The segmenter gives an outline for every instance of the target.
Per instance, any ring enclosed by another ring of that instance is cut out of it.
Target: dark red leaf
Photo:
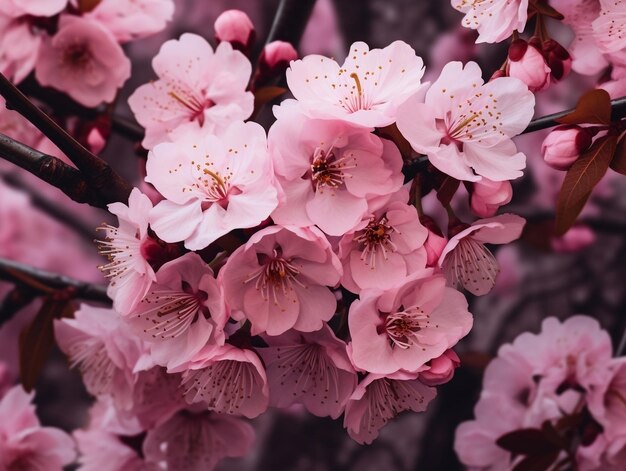
[[[556,235],[563,235],[571,228],[584,206],[595,186],[605,174],[614,155],[618,136],[608,135],[597,140],[588,151],[581,155],[567,172],[557,199],[555,229]]]
[[[95,9],[102,0],[78,0],[78,7],[81,13],[87,13]]]
[[[378,133],[380,137],[385,138],[394,142],[398,148],[404,160],[410,160],[412,153],[412,149],[410,143],[406,140],[397,127],[395,123],[390,125],[383,128],[379,128]]]
[[[584,94],[578,102],[574,111],[563,117],[556,120],[560,123],[565,124],[602,124],[607,125],[611,123],[611,107],[610,96],[605,90],[599,89],[594,89]]]
[[[546,435],[543,430],[532,428],[527,428],[513,431],[503,435],[495,443],[502,448],[514,454],[521,455],[540,455],[553,452],[561,448],[557,446]]]
[[[70,299],[57,300],[52,297],[47,297],[39,311],[31,323],[21,332],[19,340],[20,379],[24,389],[28,392],[34,388],[37,378],[45,363],[54,344],[53,321],[63,317],[72,317],[74,309]]]
[[[542,15],[559,20],[563,20],[564,16],[559,12],[555,9],[546,3],[540,1],[533,5],[535,10]]]
[[[626,135],[618,142],[614,156],[611,162],[610,167],[615,171],[623,175],[626,175]]]
[[[437,197],[443,206],[449,205],[460,184],[460,181],[453,178],[454,177],[447,176],[443,181],[439,187],[437,191]]]
[[[254,94],[254,111],[252,116],[255,116],[260,108],[261,108],[268,103],[281,96],[287,92],[286,88],[274,86],[268,86],[257,89]]]
[[[516,465],[513,469],[513,471],[546,471],[550,469],[552,465],[557,459],[559,455],[560,451],[555,451],[553,452],[539,455],[535,455],[529,456],[524,459]]]

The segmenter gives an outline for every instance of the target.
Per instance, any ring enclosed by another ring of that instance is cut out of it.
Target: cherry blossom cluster
[[[0,3],[0,72],[17,83],[21,82],[34,71],[35,78],[40,85],[54,88],[65,93],[82,105],[91,107],[113,102],[118,91],[131,75],[131,65],[122,48],[123,44],[152,35],[164,29],[174,12],[174,0],[7,0]]]
[[[135,188],[126,202],[108,205],[119,225],[104,225],[99,250],[109,261],[101,267],[110,280],[111,310],[83,305],[74,318],[55,321],[56,339],[96,399],[88,429],[76,432],[83,470],[96,469],[114,454],[121,460],[115,469],[142,469],[155,465],[171,469],[211,469],[224,456],[243,456],[252,444],[253,430],[245,420],[257,417],[270,407],[285,408],[298,404],[316,416],[342,417],[347,433],[359,443],[372,443],[384,424],[404,410],[423,411],[436,394],[436,386],[450,380],[460,361],[452,347],[471,330],[472,320],[463,288],[476,296],[488,293],[495,284],[499,264],[485,244],[507,244],[520,236],[525,220],[513,214],[496,214],[511,198],[511,180],[521,176],[526,159],[511,140],[528,125],[534,110],[534,95],[518,78],[501,77],[485,82],[478,64],[451,62],[432,84],[422,82],[424,64],[409,45],[399,40],[383,49],[371,49],[362,41],[353,44],[344,63],[316,54],[288,62],[293,51],[279,43],[265,49],[255,74],[247,56],[253,36],[250,22],[239,12],[226,12],[216,23],[217,48],[195,33],[165,42],[151,64],[158,78],[136,89],[128,103],[145,132],[142,145],[147,149],[146,194]],[[419,204],[429,190],[402,172],[423,154],[429,158],[431,174],[463,181],[471,192],[471,209],[480,219],[467,224],[450,212],[447,236]],[[275,121],[267,132],[251,119],[265,78],[288,65],[285,77],[292,97],[273,107]]]
[[[562,323],[555,318],[544,319],[540,334],[523,333],[510,344],[503,345],[486,369],[480,399],[475,408],[475,419],[461,424],[456,433],[455,449],[462,462],[471,469],[491,470],[510,469],[523,464],[544,463],[544,469],[559,469],[569,463],[574,469],[589,470],[620,470],[626,466],[624,450],[626,443],[625,419],[626,415],[626,365],[624,357],[613,358],[610,335],[602,329],[597,321],[587,316],[572,316]]]

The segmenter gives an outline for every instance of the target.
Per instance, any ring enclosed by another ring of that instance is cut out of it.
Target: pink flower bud
[[[106,144],[106,140],[100,130],[96,126],[87,134],[87,143],[92,153],[97,154],[101,153],[104,148]]]
[[[261,62],[270,69],[280,68],[284,70],[289,66],[290,61],[298,59],[298,54],[294,47],[289,42],[279,41],[273,41],[265,46],[261,55]]]
[[[577,225],[573,227],[566,233],[562,236],[551,240],[552,249],[556,252],[566,253],[577,252],[582,250],[595,242],[596,238],[595,234],[592,229],[584,225]]]
[[[499,207],[509,203],[512,198],[512,187],[510,181],[504,181],[494,182],[483,177],[480,181],[474,183],[471,198],[471,208],[473,213],[482,218],[487,218],[495,215]]]
[[[234,48],[244,52],[249,51],[253,44],[255,39],[255,31],[254,26],[247,14],[242,11],[233,9],[223,12],[216,20],[214,24],[215,36],[218,42],[226,41],[231,43]]]
[[[460,365],[460,360],[457,354],[451,349],[447,349],[441,356],[431,360],[429,369],[420,373],[419,378],[421,382],[427,385],[432,386],[443,384],[451,380],[454,374],[454,370]]]
[[[587,129],[574,125],[568,125],[555,128],[545,139],[541,149],[543,158],[548,165],[558,170],[567,170],[577,159],[582,152],[590,147],[592,140],[592,135]]]
[[[509,51],[509,56],[508,75],[519,79],[525,83],[531,91],[535,92],[547,88],[550,83],[550,69],[540,50],[535,47],[534,43],[526,43],[523,39],[519,39],[512,42]]]
[[[427,266],[431,267],[436,266],[441,255],[447,243],[447,239],[443,235],[433,219],[428,216],[424,215],[420,217],[420,221],[424,227],[428,230],[428,236],[424,245],[427,255]]]

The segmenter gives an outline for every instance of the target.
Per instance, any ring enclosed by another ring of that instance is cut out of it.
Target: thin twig
[[[0,258],[0,279],[6,281],[26,286],[43,294],[49,294],[49,291],[71,288],[75,289],[75,297],[87,300],[110,304],[111,300],[106,293],[107,288],[103,285],[94,284],[78,280],[58,274],[49,272],[35,268],[31,266],[3,258]]]
[[[267,38],[266,43],[278,40],[291,43],[294,47],[298,46],[316,2],[316,0],[282,0],[276,13],[270,32]]]
[[[75,164],[94,191],[101,195],[105,203],[127,200],[133,187],[113,170],[107,163],[92,153],[71,136],[60,126],[34,104],[14,85],[5,76],[0,73],[0,94],[5,98],[7,107],[18,112],[36,127],[58,147]]]
[[[0,134],[0,157],[28,171],[39,178],[59,189],[76,202],[89,204],[93,206],[105,208],[107,202],[103,200],[100,194],[96,193],[78,170],[59,159],[31,148],[5,135]]]

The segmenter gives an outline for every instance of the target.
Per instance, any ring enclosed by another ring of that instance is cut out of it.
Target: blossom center
[[[277,304],[279,295],[287,296],[293,289],[294,283],[304,288],[304,284],[297,279],[300,271],[292,262],[291,258],[283,258],[281,247],[275,247],[271,256],[264,254],[256,254],[260,265],[259,269],[252,273],[244,282],[247,283],[256,279],[255,288],[262,293],[263,298],[267,300],[271,298]]]
[[[344,182],[346,176],[344,170],[356,167],[356,163],[351,165],[347,162],[349,157],[337,158],[335,154],[332,150],[328,152],[319,148],[315,151],[310,168],[310,177],[315,190],[317,191],[326,187],[333,189],[340,187]]]
[[[69,46],[63,51],[63,64],[70,67],[78,69],[85,69],[87,65],[91,62],[92,58],[91,52],[86,44],[77,43]]]
[[[405,310],[389,314],[385,320],[384,328],[387,335],[392,346],[396,346],[402,349],[407,349],[419,342],[418,335],[428,322],[429,316],[419,307],[415,306]]]
[[[168,95],[192,113],[189,116],[189,121],[198,121],[199,125],[203,126],[205,118],[204,111],[215,105],[215,102],[208,98],[200,98],[193,93],[179,89],[168,92]]]
[[[399,232],[390,225],[386,215],[378,219],[373,217],[365,228],[352,239],[362,245],[362,249],[361,259],[373,269],[375,268],[376,256],[380,251],[386,261],[388,257],[388,252],[394,252],[398,249],[391,239],[391,235],[395,232]]]

